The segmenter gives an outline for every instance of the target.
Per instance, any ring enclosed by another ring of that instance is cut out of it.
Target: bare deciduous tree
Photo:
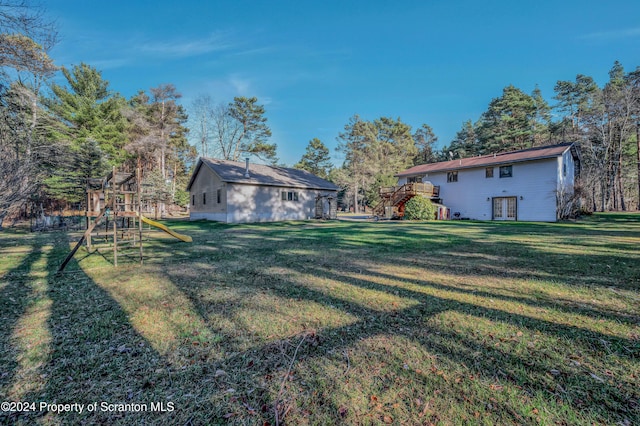
[[[57,31],[53,22],[45,18],[43,9],[33,6],[27,0],[0,0],[0,110],[0,126],[2,130],[0,140],[0,178],[2,182],[0,189],[0,226],[4,218],[19,207],[33,191],[38,181],[37,155],[41,159],[45,150],[38,150],[34,153],[40,119],[40,107],[38,101],[42,85],[57,69],[47,54],[57,41]]]

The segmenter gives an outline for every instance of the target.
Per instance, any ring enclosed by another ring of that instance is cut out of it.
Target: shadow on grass
[[[276,415],[287,423],[353,424],[388,423],[421,424],[458,421],[500,424],[622,422],[640,418],[636,377],[623,374],[624,365],[637,367],[640,350],[638,340],[593,330],[598,318],[631,329],[638,317],[633,309],[619,312],[597,305],[561,304],[508,288],[468,288],[464,277],[489,279],[495,269],[491,259],[506,255],[516,267],[500,279],[547,280],[569,286],[588,282],[579,277],[564,277],[556,264],[543,263],[536,269],[529,259],[540,254],[528,246],[514,251],[512,237],[520,228],[539,238],[591,234],[545,225],[502,228],[493,224],[394,225],[296,222],[276,224],[235,225],[180,223],[176,229],[195,238],[193,246],[166,241],[149,243],[145,268],[124,267],[102,275],[80,270],[46,278],[51,306],[47,327],[52,337],[43,386],[25,397],[32,401],[133,403],[176,402],[175,413],[105,413],[46,417],[22,416],[11,418],[19,422],[125,424],[274,424]],[[167,332],[184,333],[165,351],[155,349],[151,326],[143,331],[134,319],[137,310],[163,310]],[[68,240],[59,240],[54,248],[61,256],[48,256],[47,271],[54,271],[68,249]],[[544,316],[553,311],[561,315],[580,314],[590,322],[585,324]],[[596,263],[594,279],[606,275],[606,266],[595,257],[585,260]],[[15,268],[29,269],[41,256],[33,244],[30,260]],[[425,271],[406,279],[384,268]],[[8,324],[16,324],[27,305],[16,305],[17,311],[9,316]],[[456,285],[429,278],[432,271],[447,275]],[[11,335],[0,332],[1,342],[9,350]],[[454,253],[488,255],[471,261],[468,256],[450,256]]]
[[[474,285],[460,283],[456,285],[445,285],[419,277],[408,279],[400,279],[401,282],[449,292],[482,298],[522,304],[527,306],[559,311],[569,314],[577,314],[595,318],[600,318],[632,325],[640,324],[640,316],[634,313],[617,310],[582,301],[578,302],[546,293],[526,295],[517,288],[510,289],[510,294],[501,293],[488,291],[478,284]],[[409,268],[419,268],[424,267],[451,275],[459,275],[463,281],[465,277],[484,277],[504,280],[514,278],[520,280],[532,279],[541,281],[548,280],[559,282],[563,277],[549,274],[539,275],[534,272],[530,275],[523,272],[516,273],[503,271],[498,277],[495,272],[496,268],[487,266],[480,266],[461,272],[461,268],[455,266],[458,264],[462,265],[462,260],[458,260],[453,256],[454,260],[443,261],[445,260],[429,261],[423,263],[402,259],[393,261],[393,266],[403,266]],[[389,280],[399,280],[396,276],[378,271],[368,270],[367,274],[373,277]],[[395,290],[402,292],[407,292],[407,290]],[[427,271],[424,276],[430,276]],[[321,269],[316,273],[322,273]],[[394,286],[390,290],[398,288]]]
[[[62,404],[84,404],[84,412],[54,412],[51,408],[34,412],[10,413],[5,419],[12,424],[33,424],[37,422],[47,424],[134,424],[142,421],[157,424],[174,424],[175,412],[149,412],[150,403],[166,403],[173,400],[176,391],[173,386],[172,373],[165,361],[133,327],[126,314],[115,300],[80,269],[72,270],[78,265],[73,261],[68,273],[56,274],[57,268],[69,249],[69,241],[65,234],[57,234],[53,249],[48,254],[46,269],[50,273],[44,278],[47,285],[46,295],[51,301],[46,327],[51,337],[47,350],[46,364],[41,367],[38,376],[41,383],[19,400],[23,401]],[[134,409],[119,410],[116,404],[131,404],[146,405],[147,409],[143,412],[138,412]],[[23,262],[22,269],[42,253],[34,248],[34,253]],[[85,408],[92,403],[98,403],[98,411],[91,413]],[[24,293],[24,303],[28,303],[28,295]],[[100,408],[103,403],[107,404],[104,411]],[[15,362],[10,368],[16,369]]]
[[[356,261],[365,255],[382,268],[387,264],[396,267],[403,257],[380,258],[386,243],[399,246],[408,237],[397,229],[371,230],[370,224],[349,226],[349,232],[329,226],[307,232],[300,239],[296,235],[303,227],[243,228],[232,237],[219,239],[215,254],[203,254],[199,262],[212,264],[225,259],[222,269],[210,271],[217,279],[208,285],[231,288],[245,294],[267,293],[279,300],[307,301],[337,309],[357,319],[355,323],[309,331],[303,323],[298,335],[268,341],[251,348],[234,347],[234,335],[227,335],[224,344],[239,352],[218,365],[235,372],[236,385],[242,384],[241,374],[258,374],[269,377],[268,386],[241,395],[240,399],[250,406],[274,407],[282,402],[274,396],[274,389],[285,377],[287,361],[296,354],[306,363],[323,360],[333,354],[353,349],[364,341],[389,336],[406,338],[438,359],[500,388],[512,385],[522,399],[544,401],[549,406],[556,405],[555,421],[559,420],[568,409],[578,422],[588,422],[590,417],[581,417],[585,409],[595,420],[606,422],[637,417],[639,392],[627,393],[634,388],[634,376],[617,376],[615,381],[600,377],[603,373],[596,366],[578,368],[580,361],[567,367],[568,355],[583,356],[592,361],[600,357],[608,359],[606,366],[615,365],[617,359],[635,363],[640,355],[639,341],[602,333],[580,326],[508,311],[501,306],[491,307],[459,300],[457,296],[464,295],[525,305],[537,311],[559,310],[568,314],[576,309],[580,315],[600,317],[633,325],[636,315],[621,315],[594,307],[562,306],[525,297],[509,296],[488,290],[469,291],[421,279],[411,281],[417,287],[427,287],[436,292],[451,292],[455,297],[443,298],[398,285],[380,284],[379,278],[400,281],[397,277],[365,269]],[[306,276],[328,283],[340,283],[363,291],[370,290],[416,301],[415,305],[402,309],[381,310],[308,286],[304,281]],[[242,307],[242,300],[229,300],[215,304],[201,299],[205,281],[196,274],[187,279],[169,270],[166,274],[190,299],[203,318],[208,318],[211,311],[223,310],[226,317],[233,319]],[[340,421],[344,408],[326,393],[327,387],[340,391],[317,374],[308,374],[298,371],[308,385],[299,385],[305,393],[315,388],[325,390],[312,405],[334,421]],[[517,423],[535,421],[522,406],[506,399],[492,402],[488,411],[482,413],[497,422]],[[454,322],[448,324],[440,319],[448,315],[476,319],[476,323],[487,322],[490,328],[462,333]],[[513,336],[526,336],[534,342],[540,336],[563,352],[559,356],[549,347],[515,347],[521,339]],[[352,236],[358,231],[376,235],[369,246]],[[315,336],[298,352],[293,353],[295,342],[309,335]],[[425,372],[416,371],[404,373],[418,382],[424,381]],[[563,277],[553,268],[543,278],[561,281]],[[449,250],[443,242],[429,245],[433,250]],[[302,282],[287,277],[287,269],[292,276],[303,273]],[[385,354],[369,354],[384,365]],[[483,399],[483,392],[477,391],[467,398]],[[518,275],[524,279],[537,278],[533,272]],[[513,335],[491,330],[491,326],[511,331]],[[375,256],[370,256],[371,245],[380,247]],[[371,386],[381,392],[389,383]],[[304,408],[298,407],[297,420],[304,416]],[[276,250],[269,246],[270,240],[280,242]],[[474,269],[470,275],[491,276]],[[409,396],[416,398],[432,384]],[[280,266],[283,272],[273,273],[273,266]],[[407,361],[399,357],[394,363],[402,365]],[[341,254],[329,256],[329,250],[338,250]],[[412,255],[411,247],[403,250],[404,255]],[[361,278],[353,278],[353,270],[358,270]],[[212,419],[223,421],[219,411]],[[266,413],[261,418],[272,421],[273,417]],[[485,405],[486,401],[476,401],[476,407]],[[457,244],[465,244],[465,238],[458,238]],[[284,416],[286,407],[278,406]],[[443,259],[442,267],[450,274]]]
[[[12,337],[19,320],[24,314],[30,302],[30,295],[32,291],[30,284],[33,278],[29,276],[33,267],[42,257],[44,240],[38,233],[29,237],[30,242],[21,261],[13,268],[7,271],[0,281],[4,286],[0,288],[0,314],[2,318],[2,325],[0,329],[0,400],[4,401],[9,400],[9,388],[13,381],[18,368],[17,351],[13,346]],[[1,420],[4,413],[0,413]]]
[[[333,228],[317,229],[308,240],[321,244],[330,239],[333,243],[332,249],[355,250],[366,247],[376,254],[384,254],[387,261],[405,264],[420,258],[423,265],[456,274],[470,273],[476,275],[490,277],[496,276],[553,281],[584,286],[613,287],[626,290],[636,290],[640,285],[640,269],[634,266],[640,261],[640,252],[637,248],[640,240],[640,228],[619,228],[618,221],[613,225],[608,221],[600,220],[591,227],[580,224],[526,223],[456,222],[419,223],[414,227],[411,223],[393,224],[351,224],[348,232],[344,232],[345,226]],[[572,249],[589,252],[577,254],[571,253]],[[611,231],[601,230],[613,226]],[[634,225],[640,221],[630,220]],[[568,252],[557,252],[560,248]]]

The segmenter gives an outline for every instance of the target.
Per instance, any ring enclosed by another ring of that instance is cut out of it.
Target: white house
[[[468,158],[416,166],[397,174],[399,185],[414,182],[430,182],[439,188],[439,197],[442,203],[449,208],[453,217],[481,220],[512,220],[553,222],[557,220],[557,194],[571,194],[580,169],[580,155],[578,147],[571,142],[557,145],[540,147],[505,153]]]
[[[245,163],[200,157],[186,190],[190,191],[190,220],[204,219],[230,223],[243,222],[257,222],[306,219],[311,218],[335,218],[336,213],[338,187],[330,182],[303,170],[255,164],[249,164],[248,158]]]

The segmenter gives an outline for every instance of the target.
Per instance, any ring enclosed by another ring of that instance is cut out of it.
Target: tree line
[[[437,144],[438,139],[429,125],[423,124],[415,131],[399,118],[382,117],[369,122],[356,115],[351,118],[337,138],[339,151],[345,156],[343,164],[331,172],[332,179],[343,187],[347,196],[345,204],[357,211],[367,206],[374,206],[379,200],[378,191],[380,187],[394,185],[394,174],[414,165],[511,151],[567,142],[578,142],[581,149],[581,175],[575,190],[584,202],[582,208],[587,211],[605,211],[639,209],[640,189],[640,67],[627,73],[619,62],[615,62],[609,73],[609,80],[601,87],[589,76],[578,74],[574,81],[558,81],[554,88],[554,105],[548,105],[537,86],[530,95],[512,85],[504,88],[501,95],[491,100],[487,108],[476,121],[466,121],[450,143],[438,149]]]
[[[187,205],[189,201],[185,188],[198,153],[196,147],[189,143],[188,135],[191,126],[196,137],[206,141],[206,125],[197,126],[179,102],[181,95],[173,84],[163,84],[140,92],[128,99],[111,89],[99,70],[84,63],[69,68],[56,66],[50,54],[58,39],[57,25],[46,18],[43,9],[32,5],[26,0],[0,0],[0,228],[4,218],[30,206],[38,206],[45,210],[72,208],[84,208],[86,183],[88,179],[104,177],[113,167],[130,172],[140,167],[143,175],[145,202],[164,208],[165,204]],[[255,98],[237,97],[229,104],[215,110],[217,151],[211,151],[212,155],[235,160],[243,153],[261,156],[272,162],[276,161],[276,145],[266,142],[271,135],[264,116],[264,109]],[[194,110],[196,118],[209,119],[205,104]],[[54,82],[53,77],[60,72],[64,78],[64,84]],[[209,146],[203,145],[205,156]]]
[[[189,200],[185,188],[197,155],[234,160],[250,154],[270,164],[278,164],[277,145],[272,142],[265,109],[255,97],[235,97],[232,102],[215,104],[209,95],[199,95],[187,111],[179,102],[181,95],[173,84],[163,84],[138,93],[128,99],[111,89],[99,70],[84,63],[67,68],[56,66],[49,54],[58,39],[57,27],[36,7],[32,7],[27,0],[0,0],[0,220],[29,204],[63,208],[83,203],[86,179],[102,177],[114,166],[127,172],[142,167],[147,201],[162,205],[169,203],[186,206]],[[395,174],[414,165],[567,142],[579,142],[582,154],[582,173],[577,190],[585,202],[583,208],[593,211],[637,209],[640,194],[640,67],[629,73],[616,61],[609,73],[609,79],[601,88],[590,76],[578,75],[573,81],[558,81],[554,89],[554,105],[549,105],[537,87],[530,95],[511,85],[503,89],[476,121],[467,120],[448,144],[438,148],[438,138],[427,123],[414,127],[398,118],[384,117],[368,120],[354,114],[337,136],[337,150],[345,160],[334,168],[329,148],[317,138],[311,140],[296,167],[333,181],[343,188],[345,207],[360,210],[379,201],[379,188],[396,184]],[[60,72],[64,78],[64,84],[53,83],[53,76]]]

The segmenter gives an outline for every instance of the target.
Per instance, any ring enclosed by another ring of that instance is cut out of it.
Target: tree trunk
[[[358,211],[358,187],[357,178],[354,187],[354,213],[357,213]]]
[[[640,122],[639,120],[636,124],[636,130],[637,152],[637,159],[638,187],[638,191],[636,203],[636,210],[640,211]]]
[[[606,184],[605,179],[601,179],[600,184],[600,191],[601,205],[601,209],[600,211],[604,212],[606,207]]]
[[[622,180],[622,171],[623,161],[622,150],[622,146],[620,145],[619,153],[618,160],[617,174],[617,178],[619,198],[619,204],[620,210],[625,211],[627,210],[626,207],[624,192],[624,188]],[[620,140],[620,144],[623,143]]]

